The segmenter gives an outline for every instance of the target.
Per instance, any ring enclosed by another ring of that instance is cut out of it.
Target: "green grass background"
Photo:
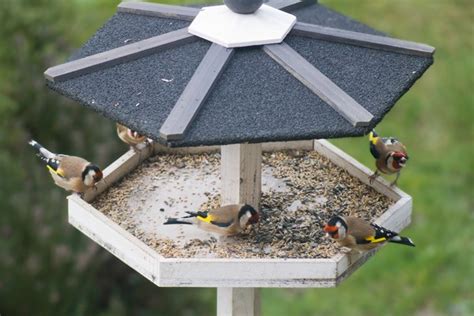
[[[215,291],[211,289],[162,289],[156,287],[103,250],[67,224],[65,193],[55,187],[26,144],[27,140],[33,136],[46,145],[63,152],[80,154],[105,166],[126,150],[114,134],[113,123],[49,91],[44,85],[42,73],[48,66],[60,63],[87,39],[115,11],[116,1],[74,0],[1,0],[0,6],[0,315],[210,315],[215,313]],[[376,128],[380,134],[398,136],[408,147],[411,158],[399,181],[399,186],[414,198],[413,223],[403,232],[417,242],[415,249],[390,244],[336,289],[310,289],[304,290],[264,289],[262,293],[262,314],[270,315],[474,315],[474,254],[473,171],[474,7],[473,1],[449,0],[380,0],[376,1],[320,0],[323,4],[398,38],[422,42],[436,47],[435,63]],[[373,164],[365,138],[335,140],[337,145],[371,168]],[[165,1],[169,3],[189,3],[193,1]]]

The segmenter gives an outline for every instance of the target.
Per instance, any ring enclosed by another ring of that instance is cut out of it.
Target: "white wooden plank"
[[[46,79],[53,82],[57,82],[66,80],[122,63],[128,62],[151,54],[196,40],[197,38],[188,32],[186,27],[178,30],[167,33],[113,49],[58,65],[47,69],[44,74]]]
[[[352,157],[326,140],[316,140],[314,143],[314,150],[327,158],[335,164],[348,172],[348,173],[357,178],[362,182],[373,187],[377,191],[396,201],[400,199],[401,197],[406,196],[398,187],[391,187],[389,183],[380,177],[373,182],[372,186],[369,182],[369,176],[373,173],[370,169],[363,165]]]
[[[251,14],[239,14],[234,12],[224,5],[218,6],[204,7],[197,17],[193,21],[188,29],[190,33],[222,46],[230,48],[254,46],[275,43],[281,43],[290,31],[296,22],[295,16],[264,4],[255,12]]]
[[[287,150],[314,150],[314,140],[303,140],[301,141],[272,142],[262,143],[262,152],[269,152]],[[220,151],[221,146],[207,146],[185,147],[168,147],[155,142],[154,145],[154,154],[163,153],[171,153],[190,154],[207,153],[212,152],[216,152]]]
[[[160,260],[160,286],[199,287],[330,287],[336,285],[336,261],[329,259],[184,259],[166,258]]]
[[[135,14],[153,16],[168,18],[180,19],[181,20],[192,21],[199,12],[201,10],[197,8],[170,5],[154,3],[144,2],[138,2],[126,1],[128,2],[123,2],[118,5],[118,12]]]
[[[347,94],[333,82],[287,44],[283,42],[280,44],[266,45],[262,47],[264,51],[291,74],[300,81],[329,105],[355,127],[368,126],[374,116],[369,112],[350,96]]]
[[[255,208],[258,209],[260,205],[261,187],[262,145],[259,143],[257,144],[242,144],[226,145],[221,147],[221,200],[223,205],[232,204],[248,203]]]
[[[403,40],[382,36],[350,31],[328,27],[312,24],[297,22],[292,30],[290,34],[300,36],[309,37],[322,40],[338,42],[348,44],[375,49],[420,56],[429,57],[433,55],[435,51],[434,47],[424,44]]]
[[[259,289],[251,288],[236,288],[222,287],[217,289],[217,316],[256,316],[260,315],[260,302]]]
[[[90,202],[103,192],[109,187],[136,168],[141,162],[150,157],[153,152],[153,146],[148,146],[138,151],[131,149],[124,154],[115,161],[105,169],[103,171],[103,179],[96,184],[95,188],[91,189],[86,192],[84,196],[84,200]]]
[[[234,50],[225,48],[217,44],[212,44],[208,51],[201,62],[172,110],[160,129],[160,136],[164,139],[168,141],[181,139],[202,106],[210,92],[213,86],[216,82],[233,54]]]
[[[157,254],[150,249],[135,237],[102,214],[77,196],[73,195],[68,197],[69,203],[69,223],[121,260],[128,265],[153,282],[157,281],[159,277]]]

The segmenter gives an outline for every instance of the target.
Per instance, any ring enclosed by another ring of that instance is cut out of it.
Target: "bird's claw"
[[[369,184],[370,184],[372,185],[378,175],[379,174],[375,173],[370,176],[369,177]]]

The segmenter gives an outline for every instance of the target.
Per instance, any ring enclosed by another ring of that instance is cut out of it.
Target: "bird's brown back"
[[[213,221],[221,223],[227,223],[231,221],[237,221],[238,219],[238,214],[240,210],[243,205],[241,204],[237,204],[235,205],[228,205],[209,211],[209,215],[210,215]]]
[[[76,177],[81,177],[84,169],[90,163],[86,160],[80,157],[74,156],[62,155],[58,155],[57,157],[59,161],[59,168],[63,173],[65,178],[69,179]]]
[[[355,217],[345,217],[346,222],[348,226],[348,227],[352,228],[346,233],[356,236],[364,237],[375,236],[375,231],[373,227],[367,222],[359,218]]]

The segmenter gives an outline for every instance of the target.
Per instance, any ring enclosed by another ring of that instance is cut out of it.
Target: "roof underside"
[[[374,116],[369,125],[364,127],[355,127],[286,70],[259,47],[237,48],[181,140],[166,142],[170,146],[191,146],[307,139],[332,138],[363,135],[373,128],[433,62],[432,57],[404,54],[297,36],[290,33],[284,41]],[[165,142],[160,136],[160,129],[165,121],[211,45],[207,40],[198,40],[117,65],[93,72],[61,82],[47,82],[52,89],[89,107],[109,118],[161,142]],[[112,17],[70,60],[78,59],[186,27],[191,23],[187,21],[119,12]],[[377,35],[383,34],[318,4],[291,11],[298,21]]]

